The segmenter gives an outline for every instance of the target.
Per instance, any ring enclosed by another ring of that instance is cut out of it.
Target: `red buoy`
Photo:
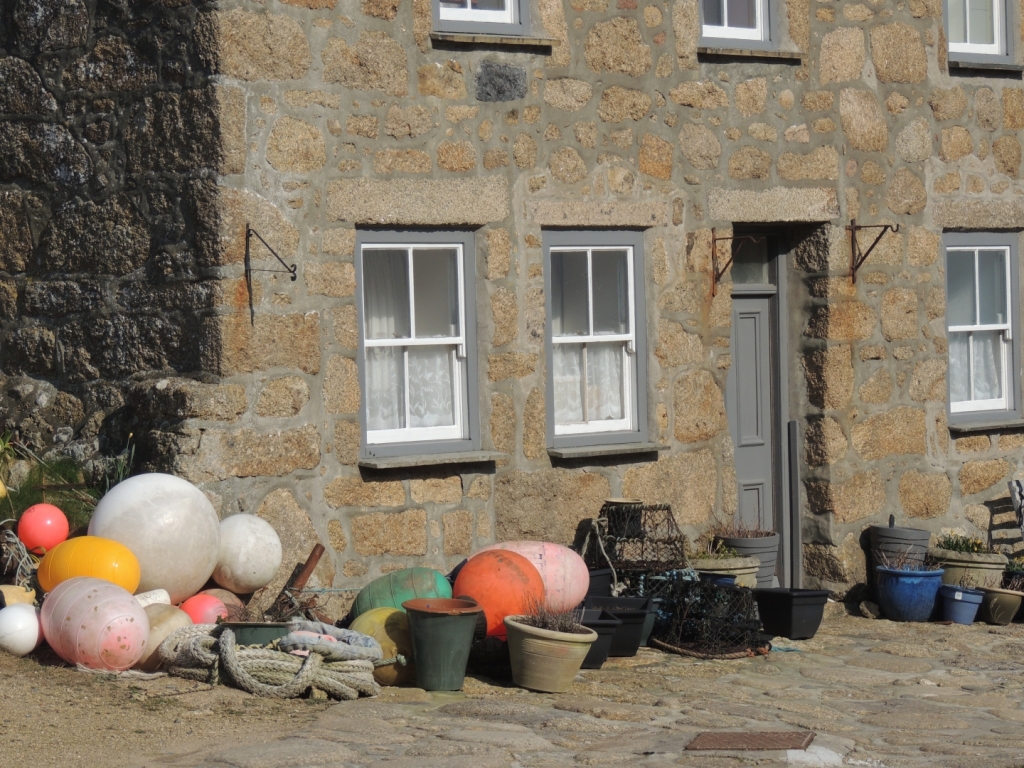
[[[529,560],[517,553],[501,550],[492,550],[477,554],[468,560],[459,573],[452,592],[457,598],[468,597],[474,600],[483,608],[487,624],[487,636],[505,638],[506,630],[503,621],[506,616],[528,613],[533,606],[544,606],[545,596],[544,584],[539,572]]]
[[[64,513],[57,507],[51,504],[39,503],[27,508],[19,520],[17,530],[18,536],[28,551],[34,554],[44,554],[66,540],[69,534],[69,523]]]

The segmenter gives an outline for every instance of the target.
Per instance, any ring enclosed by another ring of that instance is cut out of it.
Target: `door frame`
[[[772,477],[774,526],[780,535],[777,570],[780,586],[798,588],[802,581],[802,550],[800,542],[800,525],[798,464],[799,458],[797,448],[798,430],[794,431],[789,419],[789,327],[783,318],[789,318],[788,287],[788,247],[783,234],[762,229],[756,234],[769,234],[769,284],[729,284],[731,297],[769,297],[770,341],[774,348],[771,358],[771,395]],[[727,394],[727,399],[735,397],[734,385]],[[736,227],[734,235],[744,234],[743,229]],[[735,311],[730,308],[730,326]],[[735,492],[739,493],[739,478]],[[734,382],[734,377],[729,377],[728,382]]]

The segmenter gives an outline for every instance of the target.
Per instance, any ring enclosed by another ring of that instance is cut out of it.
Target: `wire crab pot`
[[[668,598],[673,607],[670,620],[660,628],[656,627],[652,643],[660,649],[684,655],[706,658],[739,658],[767,653],[769,646],[761,641],[760,620],[752,591],[741,587],[723,586],[700,582],[678,580],[675,584],[674,594]]]
[[[592,521],[577,549],[591,568],[611,567],[617,572],[661,573],[689,567],[686,552],[686,538],[679,529],[668,504],[645,504],[637,500],[612,499],[605,502],[598,517]]]

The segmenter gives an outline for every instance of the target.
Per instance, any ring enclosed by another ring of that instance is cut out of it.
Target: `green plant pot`
[[[226,622],[221,625],[234,632],[236,644],[240,646],[265,646],[270,644],[275,640],[285,636],[289,633],[289,624],[282,622]]]
[[[989,624],[1000,625],[1007,625],[1012,621],[1020,608],[1024,593],[996,588],[983,588],[984,594],[978,615],[981,620]]]
[[[995,553],[962,553],[931,546],[927,552],[928,560],[941,566],[944,570],[943,584],[973,588],[998,588],[1002,583],[1003,572],[1008,562],[1006,555]]]
[[[408,616],[416,673],[417,686],[428,691],[456,691],[462,688],[478,616],[483,609],[474,602],[462,599],[421,598],[407,601],[402,604]]]

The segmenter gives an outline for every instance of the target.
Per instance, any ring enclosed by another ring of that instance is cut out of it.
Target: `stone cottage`
[[[861,531],[894,515],[898,523],[1009,537],[1013,522],[1005,481],[1024,475],[1020,335],[1024,18],[1015,0],[436,0],[5,0],[0,7],[0,423],[40,447],[84,458],[134,441],[145,468],[175,472],[203,487],[223,514],[255,512],[279,527],[294,565],[318,539],[328,548],[315,583],[344,590],[411,563],[448,568],[480,544],[517,537],[570,542],[577,524],[613,495],[669,503],[686,534],[736,519],[781,530],[779,580],[845,591],[865,578]]]

